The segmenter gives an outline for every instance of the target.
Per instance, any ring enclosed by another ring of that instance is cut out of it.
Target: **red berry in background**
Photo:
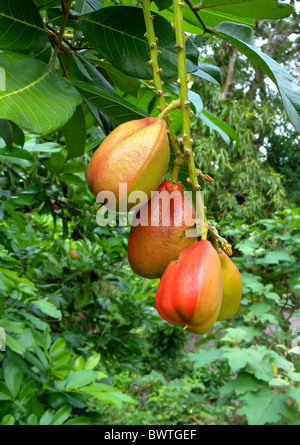
[[[52,204],[52,208],[57,211],[61,209],[60,205],[58,203],[54,202]]]
[[[70,254],[71,259],[78,259],[79,257],[79,256],[76,250],[72,250],[71,249]]]

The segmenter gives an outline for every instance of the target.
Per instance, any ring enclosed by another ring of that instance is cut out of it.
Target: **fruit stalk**
[[[158,99],[158,108],[164,116],[167,126],[169,138],[171,145],[175,155],[175,166],[172,177],[172,182],[176,182],[180,168],[184,161],[181,155],[180,147],[178,143],[174,132],[172,128],[170,114],[165,115],[164,110],[168,107],[163,93],[163,82],[160,75],[162,71],[158,63],[158,58],[160,51],[157,46],[157,37],[156,39],[153,23],[154,17],[151,13],[149,0],[140,0],[143,11],[146,30],[145,36],[148,40],[150,51],[150,59],[148,63],[152,70],[153,78],[153,84],[155,88]]]
[[[206,239],[208,227],[203,200],[200,192],[201,188],[198,182],[197,172],[194,160],[194,154],[192,148],[193,142],[190,129],[190,116],[191,112],[190,107],[190,102],[188,99],[188,86],[186,60],[186,52],[185,48],[186,36],[184,32],[183,21],[183,8],[185,4],[179,0],[173,0],[174,18],[174,27],[176,39],[177,58],[178,70],[178,76],[177,83],[179,87],[179,98],[181,106],[182,126],[182,141],[189,171],[189,178],[195,195],[198,221],[201,231],[201,238]]]

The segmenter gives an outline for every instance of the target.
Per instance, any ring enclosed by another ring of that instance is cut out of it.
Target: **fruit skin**
[[[129,263],[134,272],[143,277],[151,279],[156,278],[160,278],[163,274],[169,263],[183,251],[198,239],[195,237],[187,237],[185,231],[195,229],[195,213],[192,205],[183,195],[183,190],[182,186],[168,181],[164,181],[146,205],[141,208],[136,214],[130,232],[128,246],[128,257]],[[172,194],[172,198],[163,206],[158,194],[162,192]],[[147,225],[133,225],[137,219],[145,218]],[[156,225],[151,224],[151,216]]]
[[[121,198],[125,200],[132,191],[144,191],[149,199],[151,191],[155,191],[159,185],[165,173],[168,166],[170,155],[170,151],[168,138],[165,121],[159,118],[153,118],[149,117],[144,119],[130,121],[120,125],[109,134],[94,153],[87,167],[86,174],[86,178],[89,189],[97,196],[100,191],[111,191],[115,194],[118,210],[118,204]],[[119,183],[127,183],[127,195],[119,196]],[[136,203],[128,203],[128,212]],[[145,205],[145,200],[140,206]]]
[[[236,314],[239,308],[242,296],[242,291],[243,287],[242,280],[240,273],[236,266],[224,252],[219,252],[219,256],[221,264],[223,276],[223,287],[222,302],[219,314],[217,320],[221,321],[231,317]]]
[[[223,279],[221,264],[218,254],[209,241],[204,240],[195,243],[179,255],[179,257],[170,263],[163,275],[157,290],[156,299],[156,308],[161,317],[171,323],[184,326],[184,328],[193,333],[202,335],[208,332],[218,317],[222,299]]]
[[[70,254],[71,259],[78,259],[79,257],[78,253],[76,252],[78,251],[72,250],[71,249]]]

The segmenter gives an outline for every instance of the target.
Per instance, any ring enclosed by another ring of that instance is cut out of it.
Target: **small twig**
[[[198,20],[202,26],[205,32],[212,33],[212,28],[208,27],[205,23],[200,15],[197,11],[197,5],[195,6],[192,2],[191,0],[184,0],[186,4],[187,4]]]
[[[72,0],[69,0],[67,4],[65,6],[65,10],[62,21],[60,29],[58,36],[58,43],[54,51],[53,57],[52,58],[51,65],[52,69],[55,69],[55,65],[63,40],[65,30],[70,11]]]
[[[58,57],[62,68],[64,73],[64,75],[66,78],[70,78],[67,72],[62,58],[60,54],[58,54]]]

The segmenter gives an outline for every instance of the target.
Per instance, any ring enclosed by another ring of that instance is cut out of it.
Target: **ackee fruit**
[[[206,240],[202,240],[193,244],[179,255],[177,259],[171,261],[163,275],[157,290],[156,299],[156,308],[161,317],[172,324],[181,325],[190,332],[201,335],[207,333],[217,319],[222,301],[223,277],[220,259],[218,254],[210,242]]]
[[[239,271],[235,265],[227,255],[223,252],[219,252],[219,256],[221,264],[223,276],[223,285],[222,302],[219,314],[217,320],[221,321],[231,317],[236,314],[239,308],[242,296],[242,279]]]
[[[143,277],[151,279],[156,278],[160,278],[171,261],[175,258],[183,251],[197,240],[193,232],[195,228],[195,213],[192,204],[184,197],[182,186],[165,180],[159,187],[157,191],[147,203],[136,214],[133,220],[129,236],[128,251],[128,257],[129,263],[134,272]],[[138,225],[137,222],[144,223]]]
[[[94,153],[87,167],[86,174],[86,178],[89,189],[97,196],[100,191],[109,191],[113,192],[116,199],[117,209],[119,209],[120,200],[126,200],[128,212],[136,203],[128,203],[128,197],[131,192],[138,191],[146,192],[147,200],[140,202],[140,207],[145,204],[151,195],[151,191],[155,191],[161,182],[168,166],[170,154],[169,143],[164,119],[148,117],[143,119],[130,121],[120,125],[109,134]],[[119,197],[119,184],[127,184],[127,193]],[[110,207],[109,203],[105,206]]]

